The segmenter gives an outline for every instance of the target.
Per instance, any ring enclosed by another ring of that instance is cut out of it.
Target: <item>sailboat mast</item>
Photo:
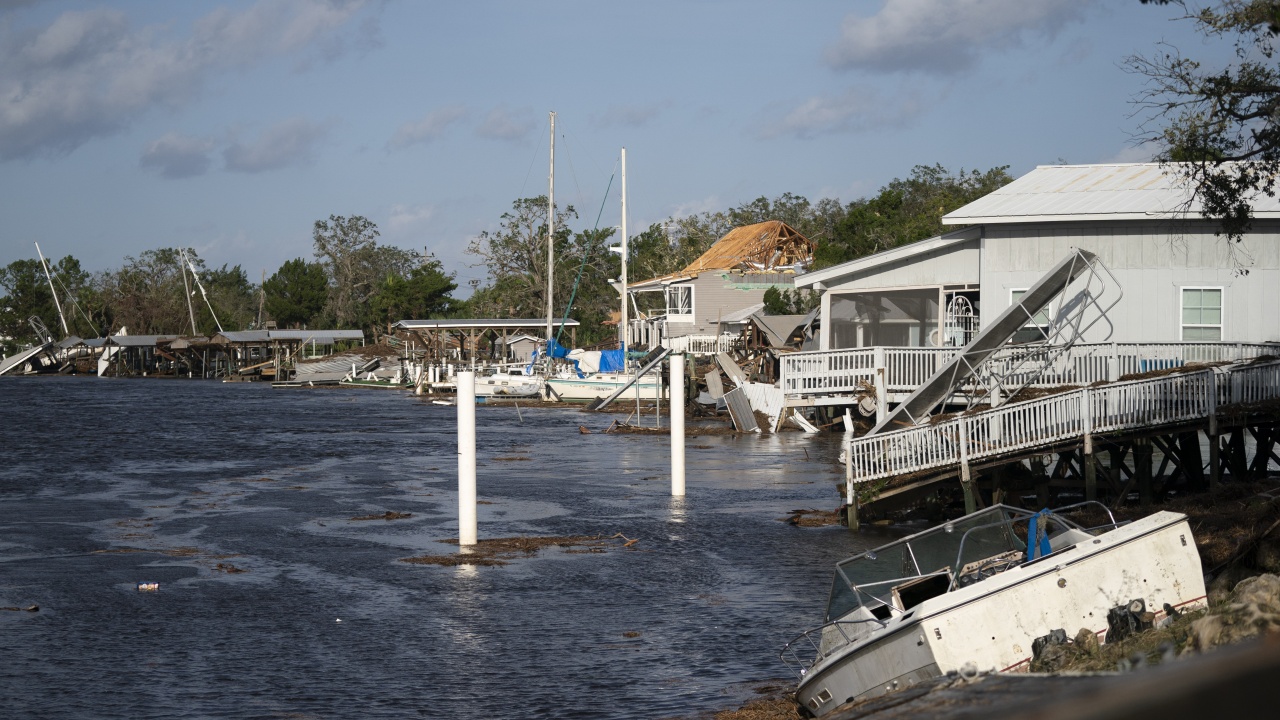
[[[184,262],[179,264],[184,283],[184,291],[188,307],[192,331],[192,335],[195,336],[199,334],[197,329],[193,306],[191,301],[192,293],[187,278],[187,271],[185,265],[185,252],[182,255]]]
[[[625,353],[628,337],[628,298],[627,294],[628,264],[627,200],[626,167],[626,151],[624,146],[621,151],[621,233],[622,237],[621,248],[621,304],[620,327],[620,347]]]
[[[70,335],[56,290],[54,287],[48,265],[37,242],[35,245],[50,288],[64,333],[64,338]]]
[[[550,162],[548,204],[548,224],[547,287],[546,291],[547,301],[547,353],[549,358],[553,337],[553,285],[554,263],[554,237],[555,215],[554,197],[555,161],[555,122],[556,114],[553,110],[550,114]]]

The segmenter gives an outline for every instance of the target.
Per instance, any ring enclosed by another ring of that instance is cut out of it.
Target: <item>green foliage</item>
[[[3,342],[8,349],[38,341],[28,319],[33,316],[38,316],[56,340],[63,336],[63,330],[47,277],[39,259],[16,260],[0,270],[0,288],[5,293],[0,299],[0,336],[10,339]],[[51,262],[49,268],[67,324],[67,333],[87,337],[98,337],[96,326],[101,322],[100,295],[93,286],[90,274],[82,270],[78,260],[69,254],[55,263]]]
[[[818,243],[815,260],[815,268],[829,267],[846,261],[938,235],[948,229],[940,223],[942,216],[1013,181],[1004,165],[984,172],[963,170],[954,175],[940,165],[929,166],[917,165],[907,179],[896,179],[881,189],[876,197],[850,202],[843,218],[836,223],[831,240]]]
[[[380,292],[391,292],[388,298],[402,291],[394,288],[387,290],[387,284],[407,281],[415,270],[425,263],[424,256],[416,251],[376,243],[380,234],[375,223],[361,216],[344,217],[331,215],[327,221],[317,221],[313,228],[314,252],[328,276],[328,292],[323,315],[326,320],[339,328],[366,328],[376,331],[385,321],[383,314],[388,311],[387,300],[375,309],[373,300]]]
[[[538,318],[546,316],[547,256],[547,197],[516,199],[511,211],[503,214],[498,231],[481,233],[468,247],[468,252],[480,258],[490,272],[490,282],[477,290],[470,300],[471,311],[478,316],[505,318]],[[564,316],[566,306],[572,301],[571,319],[579,320],[578,342],[586,345],[615,335],[616,330],[601,325],[620,305],[619,295],[607,282],[620,274],[620,258],[608,251],[608,243],[614,232],[613,227],[573,232],[570,224],[578,218],[575,209],[570,206],[557,213],[553,283],[553,316],[557,322]]]
[[[328,295],[328,279],[323,266],[319,263],[310,263],[301,258],[285,262],[264,284],[265,298],[265,308],[269,316],[283,327],[301,327],[310,324],[324,309]]]
[[[0,270],[0,286],[6,295],[0,299],[0,334],[19,344],[43,342],[45,338],[37,338],[27,318],[38,315],[51,332],[59,331],[56,309],[43,269],[38,259],[16,260]]]
[[[371,314],[375,321],[389,326],[400,319],[422,319],[447,317],[457,308],[457,301],[450,295],[457,287],[452,273],[446,275],[440,262],[433,257],[427,257],[421,265],[411,270],[407,277],[393,272],[388,274],[370,301]]]
[[[190,332],[190,321],[183,280],[183,265],[179,251],[173,247],[143,251],[137,258],[127,256],[121,268],[102,277],[102,288],[111,307],[112,333],[117,331],[125,326],[130,334],[177,334]],[[190,302],[203,304],[193,283],[188,279],[191,292],[196,293]],[[192,261],[198,270],[203,268],[203,262],[192,252]],[[202,326],[199,332],[216,332],[216,327]]]
[[[1253,200],[1259,193],[1274,197],[1277,174],[1280,170],[1280,72],[1275,55],[1275,43],[1280,27],[1280,0],[1225,0],[1194,10],[1177,0],[1143,0],[1144,4],[1175,5],[1183,11],[1182,19],[1192,22],[1206,39],[1232,38],[1237,60],[1222,67],[1208,68],[1169,45],[1152,56],[1135,55],[1125,60],[1127,70],[1146,79],[1147,88],[1135,101],[1143,118],[1139,140],[1162,147],[1157,159],[1169,163],[1190,182],[1200,203],[1205,216],[1218,222],[1219,232],[1235,243],[1251,228]]]
[[[256,323],[258,308],[258,287],[249,282],[247,275],[240,265],[229,268],[225,264],[219,269],[205,269],[199,275],[208,298],[208,304],[201,302],[195,306],[198,326],[204,329],[216,329],[219,322],[226,331],[252,327]],[[217,323],[209,309],[209,304],[217,314]]]
[[[763,297],[764,303],[764,314],[769,315],[797,315],[806,314],[818,306],[821,300],[821,294],[816,291],[770,287],[766,289]]]

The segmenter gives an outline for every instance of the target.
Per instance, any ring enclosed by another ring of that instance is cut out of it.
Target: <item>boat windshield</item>
[[[920,601],[949,590],[953,579],[970,563],[1010,553],[1018,553],[1026,547],[1025,523],[1015,527],[1016,521],[1028,519],[1031,513],[1002,505],[992,507],[897,541],[838,563],[829,599],[826,622],[835,620],[863,605],[882,620],[906,610]]]

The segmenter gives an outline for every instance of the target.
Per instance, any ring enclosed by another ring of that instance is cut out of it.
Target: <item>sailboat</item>
[[[656,400],[664,396],[660,373],[642,377],[626,372],[626,339],[628,310],[626,285],[627,281],[627,228],[626,151],[624,147],[621,151],[621,194],[622,198],[621,223],[622,244],[609,249],[620,253],[622,266],[621,281],[620,350],[597,353],[573,352],[567,357],[581,367],[584,363],[589,364],[588,372],[575,372],[572,367],[567,375],[547,378],[548,393],[563,401],[587,402],[613,396],[620,390],[626,389],[618,398],[633,400]]]

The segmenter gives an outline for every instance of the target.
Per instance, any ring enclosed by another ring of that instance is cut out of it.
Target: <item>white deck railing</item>
[[[674,352],[687,353],[697,355],[713,355],[720,352],[727,352],[739,348],[743,342],[740,335],[722,334],[720,335],[690,335],[668,338],[663,344]]]
[[[940,422],[848,440],[844,451],[850,475],[857,483],[976,461],[1094,434],[1169,425],[1210,417],[1222,406],[1280,399],[1280,361],[1252,366],[1233,366],[1075,390],[1037,400],[1009,404],[997,409],[963,415]]]
[[[781,388],[788,397],[856,394],[864,382],[871,383],[879,366],[885,369],[885,391],[896,393],[910,392],[923,383],[960,348],[926,348],[884,347],[791,353],[780,357]],[[1125,375],[1180,366],[1188,363],[1238,361],[1280,352],[1280,346],[1260,343],[1077,343],[1041,372],[1034,386],[1051,386],[1114,381]],[[1043,346],[1010,346],[998,352],[989,362],[1000,375],[1002,368],[1013,368],[1030,354],[1052,354]]]

